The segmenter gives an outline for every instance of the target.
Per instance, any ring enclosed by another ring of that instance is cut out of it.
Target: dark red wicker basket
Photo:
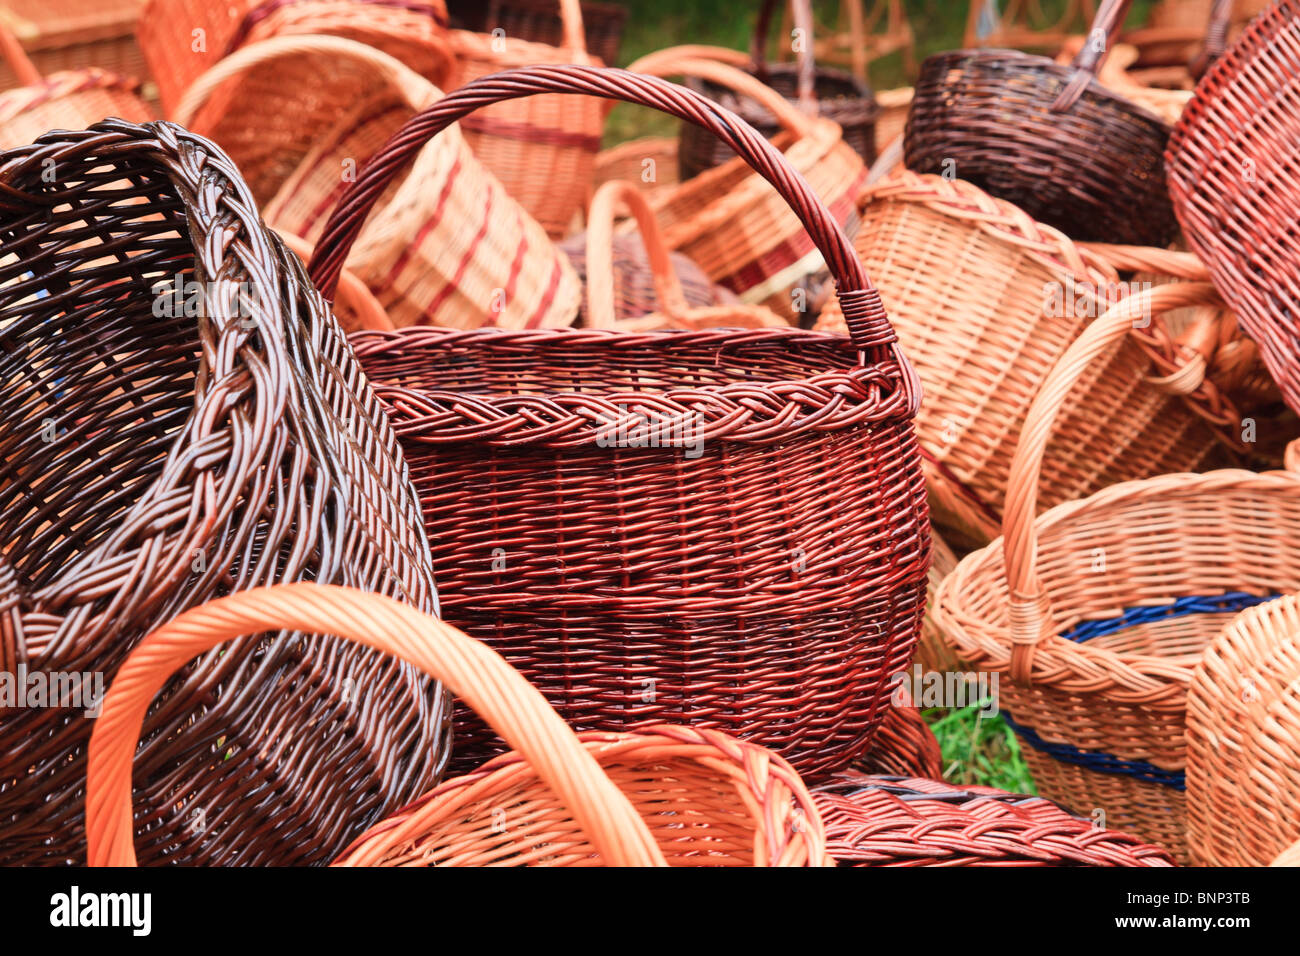
[[[804,30],[805,42],[797,54],[795,63],[767,63],[766,53],[769,29],[776,0],[763,0],[754,31],[749,71],[757,78],[806,110],[832,120],[840,125],[844,139],[870,167],[876,156],[875,124],[880,111],[871,89],[849,72],[816,66],[813,57],[813,22],[810,0],[793,0],[796,28]],[[707,132],[691,124],[683,124],[680,135],[678,163],[680,179],[685,180],[734,158],[735,152]],[[720,84],[693,77],[685,79],[685,85],[736,113],[769,138],[776,136],[782,129],[770,111]]]
[[[889,697],[888,677],[904,668],[914,649],[924,604],[929,522],[913,425],[918,386],[862,265],[832,215],[774,147],[739,118],[680,86],[627,71],[568,66],[528,68],[480,78],[416,116],[370,164],[340,203],[320,242],[310,271],[327,295],[372,205],[393,176],[433,135],[479,106],[534,93],[586,93],[651,106],[712,130],[775,186],[796,211],[835,277],[852,338],[784,329],[627,333],[596,330],[446,331],[425,328],[355,336],[353,344],[385,401],[407,452],[437,556],[435,570],[446,619],[501,651],[578,728],[633,729],[668,720],[713,727],[769,745],[806,773],[845,766],[869,746]],[[475,765],[502,748],[494,735],[462,713],[457,732],[456,765]]]
[[[1053,226],[1077,240],[1165,247],[1176,236],[1177,224],[1166,191],[1163,154],[1171,129],[1163,120],[1101,85],[1094,77],[1110,49],[1130,0],[1106,0],[1099,9],[1091,37],[1071,66],[1062,65],[1044,57],[1005,50],[962,50],[938,54],[925,60],[917,82],[904,137],[905,164],[913,171],[963,179],[1025,210],[1034,219]]]
[[[871,774],[896,774],[909,777],[941,778],[943,774],[941,746],[904,686],[898,686],[869,749],[854,764],[855,769]]]
[[[1100,828],[1090,819],[1080,817],[1044,798],[1013,794],[983,786],[958,787],[936,780],[845,772],[811,791],[823,820],[830,854],[842,865],[869,866],[943,866],[1166,867],[1176,865],[1168,851],[1121,832]]]
[[[233,163],[213,144],[172,124],[137,125],[110,119],[81,132],[49,132],[34,144],[0,153],[0,646],[0,672],[45,673],[65,689],[111,679],[143,636],[186,609],[218,596],[267,584],[302,580],[349,585],[402,598],[423,611],[436,610],[428,545],[399,445],[338,324],[298,260],[264,224]],[[250,636],[189,664],[173,678],[150,711],[133,771],[142,861],[216,865],[327,863],[358,834],[435,783],[448,755],[449,697],[410,665],[332,637],[285,633]],[[95,722],[79,706],[0,707],[0,864],[66,863],[82,858],[85,749]]]
[[[480,33],[490,33],[496,29],[502,30],[507,37],[559,47],[564,45],[564,26],[556,0],[447,0],[446,6],[453,27]],[[627,9],[618,3],[583,1],[581,8],[587,51],[608,65],[617,65]]]
[[[1259,344],[1263,359],[1291,408],[1300,411],[1300,232],[1296,231],[1300,204],[1300,177],[1296,160],[1300,134],[1300,0],[1280,0],[1252,22],[1232,46],[1207,72],[1171,137],[1167,156],[1170,190],[1188,242],[1209,267],[1216,288],[1238,316],[1243,329]]]

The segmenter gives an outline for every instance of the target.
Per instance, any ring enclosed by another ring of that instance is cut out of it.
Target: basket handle
[[[149,705],[173,673],[196,656],[237,637],[271,630],[334,634],[404,660],[444,683],[500,733],[530,764],[572,813],[608,865],[667,865],[641,817],[537,690],[492,649],[431,616],[387,597],[338,586],[303,582],[241,591],[190,609],[151,633],[132,651],[115,676],[89,742],[86,789],[86,824],[89,866],[134,866],[131,765]]]
[[[1207,28],[1205,44],[1190,66],[1190,71],[1193,78],[1199,80],[1213,63],[1223,55],[1227,46],[1227,37],[1230,27],[1235,0],[1214,0]]]
[[[29,86],[38,85],[43,82],[43,78],[22,46],[20,41],[8,24],[0,20],[0,52],[21,86]]]
[[[796,53],[797,75],[797,98],[801,109],[813,116],[818,114],[818,105],[815,89],[816,71],[813,48],[815,27],[810,0],[787,0],[793,12],[795,28],[802,34],[803,43]],[[752,71],[765,84],[769,75],[766,54],[771,20],[777,0],[763,0],[760,6],[751,43]]]
[[[1092,24],[1089,34],[1073,61],[1074,75],[1061,91],[1051,107],[1052,112],[1062,112],[1071,108],[1098,73],[1111,53],[1131,4],[1131,0],[1102,0]]]
[[[737,116],[698,94],[659,78],[616,69],[577,65],[529,67],[483,76],[459,88],[412,118],[369,162],[330,216],[308,271],[327,298],[333,298],[344,261],[369,212],[390,182],[435,134],[480,107],[537,93],[564,93],[594,95],[655,108],[713,132],[760,175],[769,181],[795,212],[824,259],[835,284],[852,343],[863,353],[871,352],[897,365],[910,409],[919,401],[919,384],[914,371],[903,356],[879,296],[847,236],[811,187],[770,142]],[[806,122],[824,122],[803,116],[794,110]],[[722,64],[712,64],[714,70],[727,70]]]
[[[349,312],[357,321],[344,329],[348,332],[362,330],[392,331],[395,327],[390,318],[368,287],[353,273],[345,268],[341,274],[338,294],[335,301],[336,310],[339,305],[346,305]],[[304,263],[310,259],[314,249],[313,245],[295,234],[276,228],[276,232],[293,253],[297,255]]]
[[[613,281],[613,232],[619,203],[631,212],[637,224],[654,280],[656,301],[661,312],[668,316],[679,316],[687,312],[687,304],[656,218],[643,194],[633,184],[617,180],[604,183],[596,192],[590,205],[586,243],[588,323],[592,328],[617,328]]]
[[[1037,576],[1037,499],[1043,458],[1057,415],[1084,371],[1131,331],[1133,319],[1149,314],[1153,315],[1187,306],[1222,302],[1210,283],[1188,282],[1160,285],[1124,298],[1092,322],[1061,356],[1043,382],[1028,411],[1010,469],[1002,527],[1012,646],[1010,673],[1013,679],[1027,682],[1031,675],[1035,646],[1052,635],[1050,602]]]

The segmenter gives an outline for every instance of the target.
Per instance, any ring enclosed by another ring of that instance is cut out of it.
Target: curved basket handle
[[[1190,66],[1190,71],[1193,78],[1199,80],[1213,63],[1219,59],[1226,50],[1228,33],[1230,28],[1234,4],[1234,0],[1215,0],[1208,23],[1205,44]]]
[[[818,114],[818,104],[815,90],[816,68],[813,49],[815,27],[810,0],[787,0],[793,11],[795,28],[801,32],[803,43],[796,53],[797,75],[797,98],[801,109],[813,116]],[[751,43],[752,70],[759,79],[766,82],[768,71],[766,60],[766,53],[771,19],[777,0],[762,0]]]
[[[1123,299],[1091,323],[1058,360],[1042,384],[1028,411],[1010,469],[1002,527],[1012,649],[1009,674],[1017,681],[1029,681],[1035,645],[1053,635],[1049,600],[1036,575],[1037,533],[1035,522],[1043,457],[1058,413],[1082,374],[1112,346],[1130,333],[1134,319],[1182,307],[1221,301],[1212,284],[1188,282],[1161,285]]]
[[[596,192],[590,205],[586,245],[587,281],[587,321],[591,328],[618,328],[614,297],[613,264],[613,239],[614,223],[620,202],[631,212],[637,224],[654,280],[656,302],[660,311],[669,316],[679,316],[687,312],[687,304],[656,218],[644,196],[633,184],[617,180],[603,184]]]
[[[1072,79],[1063,88],[1051,108],[1053,112],[1061,112],[1071,108],[1098,73],[1113,49],[1131,4],[1131,0],[1102,0],[1087,38],[1072,64],[1076,72]]]
[[[350,315],[356,319],[355,323],[348,323],[347,332],[362,330],[394,331],[395,327],[390,318],[368,287],[351,271],[344,269],[340,276],[339,291],[334,304],[336,312],[341,307],[346,307]],[[276,228],[276,232],[290,249],[305,263],[312,257],[314,247],[304,239],[292,233]]]
[[[15,34],[6,22],[0,21],[0,54],[13,72],[20,86],[30,86],[42,84],[44,78],[36,68]]]
[[[493,650],[435,618],[390,598],[345,587],[301,582],[242,591],[186,611],[147,636],[128,656],[113,680],[88,746],[86,821],[89,865],[135,866],[131,796],[131,765],[149,704],[175,671],[199,654],[240,636],[278,630],[337,635],[404,660],[440,681],[478,713],[533,766],[541,779],[554,790],[609,865],[667,865],[645,822],[537,690]]]
[[[1146,272],[1194,281],[1205,282],[1211,281],[1209,270],[1203,261],[1193,253],[1154,247],[1088,242],[1079,242],[1075,245],[1082,251],[1100,259],[1117,271]]]
[[[305,34],[278,36],[241,47],[196,78],[186,90],[174,112],[173,121],[188,128],[216,90],[227,82],[255,68],[285,57],[299,55],[317,57],[323,62],[336,58],[344,58],[363,63],[371,67],[404,95],[412,109],[422,109],[440,95],[438,88],[397,59],[363,43],[341,37]]]
[[[563,93],[595,95],[659,109],[712,132],[774,186],[799,219],[823,257],[835,284],[852,343],[863,353],[869,352],[897,365],[910,410],[919,402],[919,380],[897,346],[897,338],[889,323],[882,302],[847,236],[809,184],[768,140],[734,114],[692,91],[658,78],[616,69],[576,65],[530,67],[479,77],[416,115],[371,159],[330,216],[310,266],[311,277],[328,299],[333,297],[344,262],[372,207],[392,180],[434,135],[479,107],[539,93]]]
[[[559,0],[560,14],[563,27],[564,44],[566,48],[580,54],[585,58],[587,51],[585,28],[582,15],[580,0]]]

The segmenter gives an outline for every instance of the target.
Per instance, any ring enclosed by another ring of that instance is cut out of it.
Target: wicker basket
[[[844,140],[869,166],[876,156],[875,122],[879,109],[868,85],[844,71],[816,67],[810,42],[806,41],[798,47],[798,64],[768,64],[766,57],[769,23],[777,0],[762,0],[753,37],[751,62],[746,65],[750,74],[804,111],[833,121],[840,126]],[[712,136],[692,124],[683,124],[680,135],[679,175],[685,181],[734,158],[735,154]],[[734,93],[727,85],[687,75],[685,85],[731,109],[770,139],[780,133],[783,125],[762,104]],[[805,38],[813,37],[811,0],[792,0],[797,27]],[[722,61],[741,66],[729,55]]]
[[[625,181],[604,184],[596,193],[589,212],[587,233],[567,242],[566,250],[587,287],[587,300],[578,323],[587,328],[621,329],[632,332],[659,329],[701,329],[713,327],[777,327],[789,325],[782,318],[761,307],[739,305],[727,290],[714,286],[689,258],[667,251],[652,210],[638,187]],[[614,224],[620,205],[630,210],[639,230],[638,234],[614,235]]]
[[[1092,324],[1057,363],[1030,410],[1012,468],[1003,538],[963,560],[941,585],[935,600],[935,619],[962,659],[979,669],[1006,673],[999,690],[1003,712],[1019,735],[1039,792],[1088,814],[1100,808],[1107,822],[1186,856],[1184,809],[1187,692],[1198,658],[1225,623],[1225,614],[1300,587],[1300,558],[1290,544],[1300,531],[1300,477],[1291,472],[1215,471],[1200,475],[1176,474],[1115,485],[1083,500],[1063,504],[1034,519],[1044,448],[1066,396],[1097,357],[1130,332],[1133,317],[1205,301],[1207,283],[1164,284],[1120,302]]]
[[[812,791],[824,824],[829,852],[841,866],[938,866],[1169,867],[1174,862],[1163,848],[1147,845],[1125,833],[1098,828],[1092,819],[1082,818],[1042,797],[1022,796],[982,786],[956,787],[936,780],[845,772]]]
[[[1300,867],[1300,840],[1281,854],[1269,865],[1273,867]]]
[[[151,117],[151,111],[138,95],[138,82],[93,68],[61,72],[44,78],[12,32],[0,21],[0,63],[6,65],[20,86],[0,91],[0,149],[26,145],[52,129],[81,129],[110,115],[134,122],[147,122]]]
[[[447,4],[453,27],[483,34],[492,34],[494,30],[500,30],[504,36],[552,46],[564,46],[566,37],[564,16],[555,0],[451,0]],[[618,62],[624,24],[628,11],[620,4],[582,1],[580,7],[585,49],[604,63],[613,65]]]
[[[876,151],[878,156],[903,135],[914,92],[912,86],[877,92],[876,99],[880,111],[876,123]]]
[[[942,758],[940,744],[913,701],[905,686],[900,685],[896,690],[869,750],[855,762],[855,768],[867,773],[938,778],[942,776]]]
[[[428,526],[439,543],[439,583],[447,619],[498,648],[579,728],[636,729],[670,719],[713,728],[772,747],[803,772],[843,766],[869,746],[887,698],[886,680],[910,661],[923,611],[928,535],[921,473],[911,426],[917,386],[853,248],[812,190],[761,135],[705,99],[661,80],[617,70],[550,66],[485,78],[449,96],[416,118],[344,199],[310,269],[326,295],[364,218],[389,177],[431,136],[480,104],[537,91],[595,94],[652,106],[713,130],[779,189],[828,261],[849,315],[852,340],[786,329],[629,333],[569,330],[522,333],[413,330],[353,337],[371,378],[382,386],[416,466]],[[458,762],[500,749],[486,729],[465,719],[458,731]]]
[[[552,238],[562,238],[574,230],[575,222],[581,218],[603,132],[605,106],[596,99],[555,96],[540,96],[497,103],[465,119],[460,125],[475,156],[502,182],[506,189],[545,229]],[[564,45],[558,46],[465,31],[452,31],[451,39],[458,63],[455,86],[496,71],[539,64],[599,64],[586,51],[579,0],[557,0],[565,29]]]
[[[652,198],[670,190],[679,184],[678,163],[678,137],[645,137],[625,142],[598,153],[593,174],[594,187],[599,187],[608,181],[633,181]]]
[[[1296,794],[1300,789],[1300,604],[1293,595],[1241,612],[1208,649],[1197,666],[1188,697],[1188,764],[1187,771],[1188,837],[1193,863],[1215,866],[1264,866],[1300,838],[1300,819],[1296,812]]]
[[[135,36],[137,18],[140,12],[141,0],[7,0],[0,10],[0,28],[14,34],[39,75],[48,76],[62,72],[95,69],[127,78],[147,80],[149,76]],[[0,90],[30,83],[9,63],[0,63]],[[101,114],[96,120],[112,114]]]
[[[19,254],[0,264],[0,381],[0,603],[8,609],[0,636],[0,668],[112,677],[131,648],[154,627],[210,597],[279,581],[341,582],[399,596],[425,611],[436,610],[428,546],[407,471],[392,432],[331,313],[294,256],[262,224],[233,164],[210,143],[171,124],[138,126],[110,119],[84,131],[46,134],[35,145],[0,153],[0,245]],[[134,775],[142,857],[151,862],[201,864],[318,862],[328,860],[367,825],[435,783],[447,758],[447,694],[409,667],[310,633],[273,642],[249,639],[187,667],[150,714]],[[67,861],[81,856],[83,757],[92,726],[77,709],[0,710],[5,756],[0,769],[0,861],[9,864]],[[337,726],[327,741],[270,755],[245,743],[263,733]],[[358,715],[347,702],[349,684],[365,687],[366,712]]]
[[[165,115],[170,118],[193,81],[245,44],[286,35],[324,35],[351,39],[391,55],[437,86],[446,87],[454,65],[454,54],[449,45],[446,11],[443,0],[147,0],[138,25],[139,44],[157,82]]]
[[[446,682],[519,749],[467,777],[450,780],[362,835],[338,862],[350,865],[666,865],[828,865],[821,826],[808,791],[787,763],[760,748],[715,733],[665,726],[639,734],[588,734],[581,743],[533,688],[493,651],[430,616],[386,598],[344,588],[301,584],[245,592],[192,609],[148,636],[119,671],[91,741],[87,783],[90,865],[135,865],[131,792],[132,759],[150,703],[172,674],[192,659],[247,634],[275,630],[333,633]],[[266,728],[258,741],[279,746],[280,728]]]
[[[1216,286],[1237,313],[1246,332],[1260,344],[1264,360],[1292,409],[1300,409],[1300,299],[1295,290],[1295,275],[1300,266],[1300,238],[1293,227],[1300,189],[1292,164],[1300,124],[1300,0],[1281,0],[1247,27],[1237,43],[1207,72],[1169,142],[1169,187],[1189,244],[1208,263]]]
[[[1155,246],[1167,246],[1178,229],[1166,192],[1163,153],[1171,130],[1163,120],[1106,88],[1094,76],[1106,57],[1130,0],[1103,0],[1089,41],[1070,67],[1045,58],[1006,50],[963,50],[934,55],[923,63],[905,133],[906,165],[917,172],[955,175],[1019,206],[1034,219],[1053,226],[1075,239]]]
[[[418,111],[441,96],[437,89],[392,58],[353,41],[337,37],[288,36],[247,45],[195,81],[176,110],[180,122],[223,145],[247,176],[269,224],[315,243],[334,205],[355,176],[339,175],[357,169]],[[349,258],[348,266],[373,291],[394,325],[526,328],[567,326],[577,314],[582,286],[562,251],[477,161],[456,129],[422,152],[409,175],[387,195]],[[261,108],[250,112],[245,104],[256,101]],[[323,77],[320,62],[332,64]]]
[[[945,640],[932,612],[933,597],[942,581],[957,565],[959,559],[935,530],[931,533],[931,561],[928,577],[928,595],[930,600],[924,619],[916,654],[916,661],[924,672],[947,673],[965,670],[953,653],[950,642]],[[939,773],[922,773],[916,776],[940,776]]]
[[[998,535],[1012,459],[1027,411],[1053,363],[1124,287],[1110,263],[1082,250],[1055,229],[1037,223],[1011,204],[990,197],[969,183],[903,171],[867,189],[859,199],[863,221],[856,239],[857,252],[878,284],[906,350],[923,381],[927,398],[917,418],[918,437],[929,453],[930,498],[936,521],[957,547],[980,547]],[[1043,508],[1090,494],[1115,482],[1196,468],[1227,452],[1223,443],[1234,441],[1241,455],[1241,412],[1207,374],[1221,317],[1207,317],[1208,342],[1180,343],[1160,316],[1152,316],[1087,372],[1085,386],[1072,393],[1045,461],[1039,496]],[[842,332],[844,319],[832,303],[819,318],[818,329]],[[1179,256],[1163,253],[1167,269],[1182,268]]]
[[[1223,53],[1230,36],[1235,39],[1241,27],[1269,5],[1269,0],[1162,0],[1153,7],[1147,26],[1123,34],[1122,40],[1138,50],[1136,66],[1145,70],[1178,69],[1198,78],[1213,60]]]
[[[826,265],[792,211],[748,165],[738,159],[711,170],[654,199],[654,209],[669,248],[685,253],[716,282],[736,294],[743,303],[765,306],[795,324],[816,314],[813,304],[821,297]],[[628,69],[658,76],[694,75],[734,89],[772,111],[786,131],[775,139],[789,165],[804,175],[837,222],[850,236],[856,232],[858,216],[853,200],[865,184],[868,171],[861,159],[843,140],[839,126],[828,120],[809,116],[740,69],[692,55],[702,50],[713,57],[719,48],[679,47],[649,55]]]
[[[969,49],[978,47],[1040,50],[1054,56],[1071,36],[1087,31],[1087,25],[1095,18],[1094,0],[1067,0],[1058,18],[1053,21],[1043,10],[1040,0],[1007,0],[1002,11],[998,12],[996,0],[969,0],[968,17],[963,46]]]
[[[345,333],[364,330],[390,331],[395,328],[390,318],[365,284],[346,268],[341,274],[338,289],[331,309]],[[298,236],[276,229],[286,246],[304,263],[310,260],[313,250],[312,245]]]
[[[1097,74],[1098,80],[1103,86],[1157,116],[1169,124],[1176,123],[1192,95],[1189,80],[1187,85],[1178,84],[1179,88],[1171,89],[1150,85],[1141,74],[1130,73],[1130,69],[1138,61],[1139,51],[1129,44],[1116,44]],[[1079,53],[1086,41],[1086,37],[1075,37],[1067,42],[1056,62],[1068,64]]]

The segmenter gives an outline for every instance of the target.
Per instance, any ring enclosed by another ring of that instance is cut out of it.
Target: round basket
[[[447,620],[493,645],[543,691],[564,717],[580,728],[636,729],[667,720],[714,728],[770,746],[803,772],[842,767],[869,746],[889,692],[885,681],[910,661],[923,611],[928,542],[924,489],[912,428],[917,385],[854,249],[810,187],[765,139],[736,117],[682,87],[626,71],[551,66],[497,75],[455,92],[417,117],[344,198],[318,248],[311,272],[328,295],[350,244],[387,181],[430,137],[480,104],[537,91],[593,94],[651,106],[714,130],[779,191],[832,268],[852,339],[785,328],[632,334],[593,330],[364,333],[353,338],[371,379],[383,389],[415,467],[428,527],[439,544],[438,578]],[[465,718],[457,738],[461,764],[500,749],[490,732]]]
[[[728,57],[731,66],[746,66],[751,75],[806,112],[834,121],[841,127],[843,139],[869,166],[876,156],[876,120],[879,109],[868,85],[848,72],[816,67],[813,52],[813,24],[810,0],[792,0],[797,30],[802,31],[796,64],[766,62],[769,26],[777,0],[762,0],[752,41],[752,60],[748,63]],[[711,135],[691,124],[683,124],[680,135],[679,174],[684,181],[733,159],[736,154]],[[702,78],[686,77],[686,85],[731,110],[770,139],[780,133],[782,127],[774,115],[761,104],[738,94],[727,86]]]
[[[188,611],[145,638],[118,672],[91,740],[87,779],[88,859],[91,865],[135,865],[131,795],[132,758],[150,703],[172,674],[197,655],[209,653],[244,635],[271,630],[333,633],[443,681],[518,749],[468,776],[449,780],[360,836],[337,862],[346,865],[687,865],[794,866],[829,865],[820,821],[805,786],[786,762],[757,746],[736,741],[720,733],[665,726],[637,734],[593,734],[579,740],[531,686],[492,650],[432,617],[387,598],[339,587],[300,584],[250,590]],[[259,743],[282,746],[282,729],[266,727]],[[293,742],[300,746],[328,735],[318,729]]]
[[[1300,560],[1290,543],[1300,531],[1300,479],[1292,472],[1215,471],[1200,475],[1176,474],[1111,486],[1084,500],[1063,504],[1034,519],[1044,448],[1065,398],[1097,355],[1128,334],[1135,316],[1196,303],[1209,287],[1205,282],[1161,285],[1122,301],[1093,323],[1056,364],[1030,410],[1012,468],[1003,538],[963,560],[941,585],[935,600],[935,619],[962,659],[979,669],[1006,673],[1000,684],[1001,709],[1019,735],[1039,792],[1085,813],[1101,810],[1107,822],[1185,855],[1186,694],[1198,659],[1226,622],[1225,615],[1300,587]]]
[[[554,0],[450,0],[447,4],[453,27],[488,35],[498,30],[506,37],[558,47],[565,44],[566,26],[563,12]],[[580,6],[585,48],[602,62],[611,65],[618,62],[627,8],[619,4],[582,1]]]
[[[1166,192],[1163,153],[1171,130],[1164,121],[1102,85],[1094,76],[1106,57],[1130,0],[1103,0],[1089,41],[1070,67],[1045,58],[1006,50],[962,50],[934,55],[923,62],[905,132],[906,165],[915,172],[954,175],[1020,207],[1034,219],[1059,229],[1074,239],[1166,247],[1178,228]]]
[[[147,0],[138,20],[137,37],[145,59],[157,81],[164,114],[170,119],[190,85],[201,75],[246,44],[286,35],[323,35],[350,39],[392,56],[438,87],[447,85],[456,59],[450,44],[444,0],[192,0]]]
[[[983,786],[957,787],[935,780],[844,772],[811,791],[824,825],[829,853],[841,866],[938,866],[1167,867],[1175,864],[1167,852],[1124,833],[1098,827],[1092,819],[1082,818],[1042,797],[1022,796]]]
[[[1188,839],[1192,861],[1202,866],[1264,866],[1300,838],[1300,820],[1296,813],[1296,796],[1300,789],[1300,601],[1293,595],[1241,612],[1212,644],[1198,663],[1188,696]]]
[[[1169,188],[1189,244],[1208,263],[1216,286],[1237,313],[1246,332],[1260,344],[1264,360],[1291,408],[1300,411],[1300,301],[1293,281],[1300,266],[1300,238],[1293,227],[1300,191],[1292,163],[1296,139],[1300,134],[1300,74],[1295,65],[1300,58],[1300,0],[1280,0],[1250,24],[1238,40],[1207,72],[1169,142]]]
[[[923,381],[926,398],[916,420],[919,439],[928,453],[930,499],[937,525],[949,532],[954,546],[980,547],[998,535],[1013,457],[1028,409],[1053,364],[1102,310],[1130,286],[1120,282],[1114,264],[1132,264],[1116,250],[1111,261],[1078,247],[1056,229],[1035,222],[1022,211],[964,182],[902,171],[866,189],[859,199],[862,223],[854,243],[890,311],[902,343]],[[1120,481],[1197,468],[1234,449],[1241,456],[1241,411],[1208,374],[1225,317],[1214,311],[1193,336],[1175,337],[1162,315],[1146,315],[1086,373],[1085,385],[1071,393],[1044,463],[1039,496],[1043,508],[1092,493]],[[1140,262],[1206,277],[1204,268],[1193,258],[1151,249]],[[823,311],[816,328],[838,332],[845,326],[833,302]]]
[[[295,256],[262,224],[233,164],[212,144],[171,124],[136,125],[108,119],[85,131],[48,133],[34,145],[0,153],[0,244],[18,253],[0,265],[0,381],[0,603],[7,609],[0,635],[0,668],[68,679],[111,684],[118,666],[141,637],[176,614],[211,597],[279,581],[340,582],[399,596],[421,610],[436,611],[428,547],[410,480],[393,434],[340,329]],[[194,663],[173,679],[149,715],[134,775],[142,857],[151,863],[323,863],[375,819],[403,805],[437,779],[448,756],[447,695],[411,668],[310,632],[271,640],[251,637]],[[93,724],[79,707],[0,709],[5,748],[0,793],[0,861],[9,865],[74,860],[82,855],[84,755]],[[324,726],[339,728],[328,740],[271,754],[249,741]],[[365,712],[360,716],[347,703],[350,686],[364,686]]]
[[[362,165],[420,110],[443,94],[393,58],[348,39],[290,35],[247,45],[195,81],[177,108],[179,122],[221,144],[246,174],[268,224],[315,243],[331,211]],[[410,173],[392,186],[348,259],[348,266],[375,294],[393,326],[436,325],[459,328],[481,327],[526,328],[567,326],[574,320],[581,298],[581,285],[566,256],[474,156],[456,127],[420,153]]]

